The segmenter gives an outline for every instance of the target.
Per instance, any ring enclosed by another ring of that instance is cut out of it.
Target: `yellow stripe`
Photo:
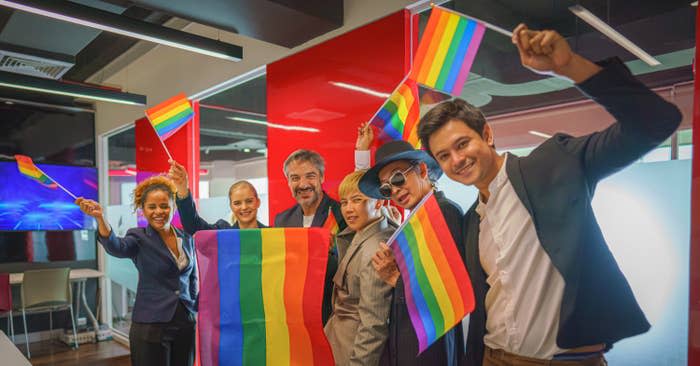
[[[401,121],[405,121],[408,114],[408,110],[404,99],[401,93],[401,88],[405,87],[402,85],[395,93],[391,95],[390,99],[397,107],[397,113]]]
[[[460,17],[454,14],[449,14],[449,19],[447,25],[443,34],[437,51],[435,55],[433,64],[432,64],[428,75],[426,79],[426,85],[431,86],[435,86],[441,70],[445,61],[445,58],[450,46],[452,39],[454,36]]]
[[[266,339],[266,365],[286,365],[290,363],[289,331],[287,325],[284,298],[284,279],[286,259],[285,236],[283,228],[261,230],[262,240],[262,278],[263,300],[265,315]]]
[[[43,175],[38,169],[34,168],[32,169],[28,169],[25,167],[20,166],[20,172],[25,175],[35,178],[39,178]]]
[[[187,103],[183,103],[179,105],[160,116],[152,120],[152,124],[156,125],[168,119],[181,112],[190,108],[189,104]]]
[[[443,329],[448,330],[455,322],[455,317],[450,298],[443,283],[433,258],[429,252],[427,246],[419,244],[418,247],[420,260],[424,268],[430,284],[433,290],[444,319],[444,325]],[[411,219],[411,225],[414,231],[418,243],[425,243],[426,239],[417,214]]]

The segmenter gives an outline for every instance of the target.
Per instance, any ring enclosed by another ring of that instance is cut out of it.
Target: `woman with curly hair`
[[[195,314],[197,306],[198,289],[196,263],[194,256],[194,244],[191,236],[170,225],[174,213],[176,188],[171,180],[163,176],[155,176],[142,181],[133,192],[133,210],[141,209],[148,223],[146,227],[130,228],[124,237],[117,237],[105,220],[103,207],[93,200],[78,198],[76,203],[84,213],[95,218],[98,224],[98,240],[109,254],[121,258],[130,258],[138,269],[139,277],[130,332],[131,365],[192,365],[194,358]]]

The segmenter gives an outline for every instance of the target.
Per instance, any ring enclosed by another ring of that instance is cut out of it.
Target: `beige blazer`
[[[336,365],[353,365],[372,366],[377,365],[385,349],[388,336],[388,321],[392,297],[392,288],[381,280],[371,264],[371,258],[379,248],[379,243],[387,240],[396,229],[396,225],[383,218],[367,226],[357,233],[348,228],[337,235],[337,244],[339,259],[339,267],[333,279],[334,284],[333,299],[333,312],[324,329],[332,349]]]

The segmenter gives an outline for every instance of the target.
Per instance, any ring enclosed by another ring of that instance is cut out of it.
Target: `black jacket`
[[[579,85],[578,88],[607,110],[617,121],[604,130],[580,137],[558,134],[547,140],[526,157],[507,156],[506,173],[516,193],[532,218],[541,245],[565,281],[557,341],[559,347],[568,348],[605,343],[609,349],[616,341],[646,332],[650,327],[627,282],[609,249],[594,216],[591,202],[597,183],[602,179],[631,164],[661,143],[675,131],[681,120],[681,114],[675,106],[667,102],[636,80],[617,58],[601,63],[604,69]],[[476,309],[470,316],[467,350],[463,363],[469,365],[482,365],[486,316],[484,302],[488,287],[485,274],[479,261],[479,215],[475,212],[476,202],[465,216],[465,235],[466,262],[476,296]]]
[[[339,232],[345,229],[346,225],[340,210],[340,203],[329,197],[328,193],[324,192],[323,197],[316,211],[312,222],[311,227],[322,227],[328,217],[329,207],[333,213],[339,227]],[[330,251],[327,266],[324,284],[324,290],[322,310],[322,316],[323,324],[326,323],[332,311],[332,306],[333,278],[338,266],[338,260],[337,255],[334,251]],[[281,212],[275,216],[274,223],[274,227],[303,227],[303,212],[301,206],[298,203],[290,208]]]
[[[463,345],[461,323],[457,324],[453,331],[449,332],[435,342],[423,352],[420,356],[416,357],[418,350],[418,340],[412,325],[406,302],[404,290],[404,284],[400,276],[393,291],[393,297],[389,323],[389,335],[388,344],[389,360],[388,364],[392,366],[431,365],[448,365],[448,357],[462,355],[458,350]],[[460,253],[464,253],[462,236],[463,212],[457,204],[446,198],[443,192],[436,191],[435,196],[446,222]],[[447,351],[448,347],[446,343],[449,343],[453,352],[450,356]]]

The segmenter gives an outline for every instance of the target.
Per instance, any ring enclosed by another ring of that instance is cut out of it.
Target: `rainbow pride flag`
[[[18,169],[20,173],[34,180],[48,188],[56,189],[58,186],[56,182],[55,182],[38,168],[30,157],[23,155],[14,155],[17,162]]]
[[[331,208],[329,206],[328,214],[327,218],[323,225],[323,228],[328,229],[332,236],[337,234],[339,230],[339,226],[334,214]]]
[[[391,94],[389,98],[382,106],[373,119],[371,123],[379,129],[378,139],[383,143],[389,141],[402,139],[407,141],[416,148],[420,148],[420,141],[418,137],[417,130],[420,115],[419,94],[417,85],[412,79],[405,79],[397,89]]]
[[[426,86],[454,95],[460,95],[468,76],[485,31],[484,24],[461,16],[439,7],[433,7],[431,14],[414,59],[411,75],[412,79]]]
[[[147,110],[146,115],[153,126],[157,134],[161,140],[165,140],[186,124],[193,116],[194,112],[187,98],[183,92],[162,103]]]
[[[328,256],[329,232],[321,228],[267,228],[259,229],[200,231],[194,236],[200,279],[199,312],[197,321],[199,366],[227,365],[334,365],[331,349],[323,331],[321,313],[324,278]]]
[[[404,283],[406,301],[410,318],[418,339],[420,353],[456,325],[469,313],[474,309],[475,303],[471,281],[435,197],[432,192],[425,197],[388,241],[392,249]]]

